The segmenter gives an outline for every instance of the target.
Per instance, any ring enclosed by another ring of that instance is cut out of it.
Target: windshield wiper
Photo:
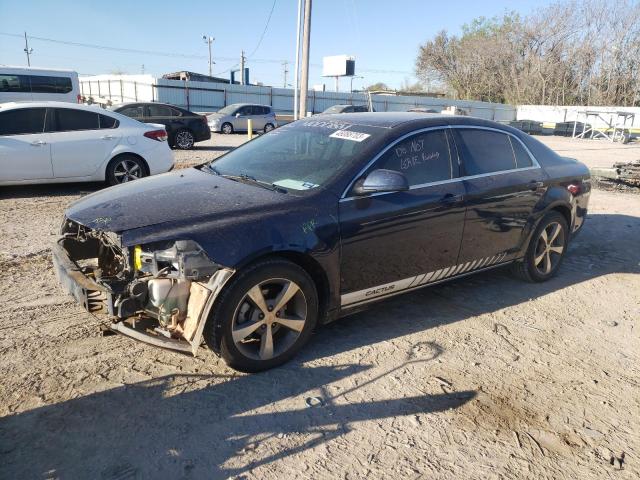
[[[276,191],[282,193],[288,193],[288,190],[283,187],[279,186],[275,184],[259,180],[252,176],[244,173],[238,175],[226,174],[221,173],[211,164],[207,165],[211,171],[215,174],[224,178],[239,182],[247,183],[251,183],[263,188],[267,189],[271,191]]]

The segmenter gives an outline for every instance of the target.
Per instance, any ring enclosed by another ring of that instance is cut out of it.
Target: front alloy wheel
[[[308,340],[316,324],[318,315],[318,299],[315,283],[306,271],[296,264],[281,258],[270,258],[256,263],[237,273],[220,294],[210,318],[205,327],[204,338],[208,345],[219,353],[230,367],[247,372],[255,372],[272,368],[289,360]]]
[[[295,282],[285,279],[269,279],[252,287],[242,299],[234,314],[232,332],[233,341],[237,349],[247,357],[257,360],[269,360],[288,350],[297,340],[304,328],[307,318],[307,302],[303,292]]]

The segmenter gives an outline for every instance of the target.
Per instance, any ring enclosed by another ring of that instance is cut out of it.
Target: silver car
[[[231,104],[212,114],[207,116],[209,128],[213,132],[221,132],[225,134],[229,134],[242,131],[247,131],[247,120],[252,119],[252,130],[268,132],[277,127],[276,117],[274,112],[271,107],[266,105],[248,104]]]

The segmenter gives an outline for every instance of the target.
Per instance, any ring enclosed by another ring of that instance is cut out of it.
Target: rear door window
[[[410,186],[414,186],[429,183],[448,180],[457,175],[453,168],[451,151],[446,130],[441,129],[416,134],[396,144],[386,152],[375,164],[375,169],[388,169],[398,171],[404,174],[407,178]]]
[[[68,93],[73,90],[73,86],[69,77],[55,77],[47,75],[30,75],[31,87],[31,91],[34,93]]]
[[[142,118],[144,115],[144,108],[140,105],[131,105],[118,110],[118,113],[127,116],[131,118]]]
[[[169,106],[152,104],[148,106],[149,110],[149,116],[154,117],[169,117],[173,116],[172,114],[172,110]]]
[[[68,131],[91,130],[100,129],[99,115],[98,113],[81,110],[58,108],[57,109],[53,109],[55,113],[56,123],[55,131],[59,132]]]
[[[1,112],[0,115],[0,136],[43,133],[44,129],[46,108],[25,108]]]
[[[455,129],[456,135],[456,142],[460,153],[463,158],[465,175],[469,176],[485,174],[515,169],[516,165],[514,152],[508,135],[503,133],[488,130],[478,129]]]

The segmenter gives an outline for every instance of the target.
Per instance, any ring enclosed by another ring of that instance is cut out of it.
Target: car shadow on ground
[[[316,446],[347,433],[354,423],[406,415],[427,414],[459,407],[473,398],[476,392],[465,391],[361,402],[344,402],[323,394],[320,405],[305,401],[309,390],[325,388],[328,384],[353,376],[363,377],[366,385],[398,369],[371,378],[367,373],[371,366],[348,364],[299,368],[293,365],[260,374],[225,377],[206,375],[172,375],[117,388],[0,419],[0,477],[9,478],[227,478]],[[247,465],[240,457],[250,451],[255,459]],[[286,401],[285,409],[272,407],[273,402]],[[232,459],[240,467],[226,464]],[[433,358],[402,364],[426,362]]]
[[[504,268],[393,298],[371,309],[319,329],[306,349],[296,360],[282,367],[257,375],[172,375],[88,395],[0,419],[0,477],[123,478],[175,478],[190,475],[196,478],[225,478],[305,450],[346,434],[357,422],[416,414],[426,414],[462,406],[476,395],[474,390],[357,402],[345,401],[344,390],[334,397],[327,385],[340,380],[357,390],[409,366],[416,376],[429,376],[430,362],[442,354],[443,348],[434,343],[411,344],[409,351],[399,354],[393,370],[383,372],[364,361],[341,365],[318,365],[320,360],[356,349],[375,351],[377,343],[510,307],[608,273],[640,273],[640,250],[636,247],[640,233],[640,218],[623,215],[590,215],[584,230],[574,241],[558,276],[544,284],[529,284],[515,280]],[[319,391],[324,405],[309,408],[304,400]],[[242,455],[251,450],[253,462],[242,462]]]
[[[191,149],[189,150],[194,151],[207,151],[226,152],[235,148],[237,147],[232,146],[206,146],[196,145]]]
[[[108,187],[105,182],[84,182],[82,183],[68,183],[14,186],[8,186],[0,187],[0,200],[5,199],[32,198],[61,197],[59,196],[83,196]]]

